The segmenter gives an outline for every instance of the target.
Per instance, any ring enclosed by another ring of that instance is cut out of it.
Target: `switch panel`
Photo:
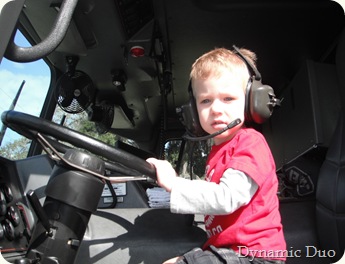
[[[23,254],[27,249],[31,233],[29,226],[27,222],[28,217],[26,215],[28,212],[26,204],[26,200],[23,195],[15,168],[11,161],[5,160],[5,162],[0,163],[0,246],[1,254],[5,256],[8,253],[12,255],[19,254]]]

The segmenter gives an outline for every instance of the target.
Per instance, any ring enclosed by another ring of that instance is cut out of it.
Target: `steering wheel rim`
[[[39,133],[54,137],[55,139],[70,143],[74,146],[80,148],[87,150],[96,155],[106,158],[107,160],[122,164],[128,168],[139,172],[155,180],[156,180],[156,172],[154,166],[142,159],[125,151],[113,147],[103,142],[76,131],[44,119],[24,113],[12,110],[2,112],[1,118],[2,122],[8,127],[22,135],[30,139],[36,140],[36,134]]]

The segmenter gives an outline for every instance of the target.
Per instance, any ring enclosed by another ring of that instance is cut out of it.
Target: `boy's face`
[[[234,128],[228,130],[214,138],[214,143],[218,145],[233,138],[236,133],[242,126],[244,119],[245,93],[245,86],[246,84],[243,80],[243,75],[236,75],[225,69],[223,69],[219,78],[211,76],[206,79],[197,79],[193,80],[193,91],[198,111],[200,122],[203,129],[210,134],[217,132],[222,129],[235,119],[240,118],[242,122]]]

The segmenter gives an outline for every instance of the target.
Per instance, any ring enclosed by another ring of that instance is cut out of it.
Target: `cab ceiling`
[[[64,40],[57,50],[49,56],[49,61],[63,73],[66,69],[65,56],[74,55],[80,58],[77,68],[89,74],[98,90],[98,100],[113,98],[114,102],[124,104],[134,112],[136,127],[123,128],[123,133],[138,140],[146,140],[152,136],[154,127],[159,123],[161,114],[165,113],[169,117],[175,117],[175,107],[185,103],[188,98],[187,87],[190,68],[195,59],[203,53],[216,47],[230,48],[233,44],[253,50],[258,54],[258,68],[263,77],[263,82],[272,86],[278,96],[291,80],[306,59],[320,61],[333,62],[332,52],[337,43],[337,39],[344,26],[344,11],[335,1],[294,1],[212,0],[80,0],[68,33]],[[59,6],[56,2],[27,0],[24,14],[21,19],[22,25],[31,35],[33,41],[37,42],[48,34]],[[113,73],[119,70],[125,72],[127,81],[124,89],[119,89],[113,85]],[[128,54],[132,46],[142,46],[145,50],[145,57],[135,58]],[[166,101],[162,101],[161,94],[166,95]],[[152,129],[147,129],[148,123]],[[169,128],[169,121],[166,125]]]

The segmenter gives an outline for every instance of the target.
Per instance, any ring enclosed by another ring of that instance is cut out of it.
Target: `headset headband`
[[[234,45],[233,46],[233,52],[241,58],[245,63],[249,71],[251,71],[252,74],[255,78],[255,80],[260,81],[261,79],[261,75],[259,71],[256,68],[241,52],[239,48]]]

